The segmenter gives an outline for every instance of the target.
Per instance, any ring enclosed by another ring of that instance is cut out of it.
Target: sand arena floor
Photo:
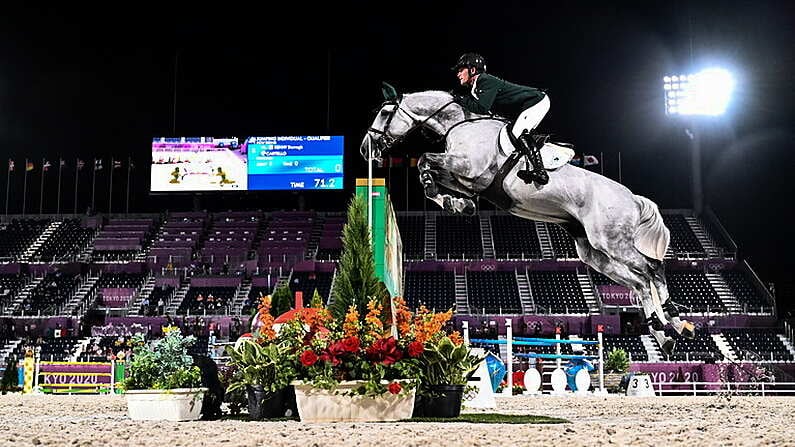
[[[42,445],[63,446],[253,446],[257,445],[317,447],[351,445],[414,446],[508,446],[531,445],[566,446],[629,445],[652,446],[686,445],[693,446],[718,445],[795,445],[795,398],[759,397],[676,397],[654,398],[601,397],[573,398],[531,397],[499,398],[497,411],[502,413],[543,415],[566,418],[572,423],[552,425],[501,425],[456,423],[304,424],[297,422],[248,422],[237,420],[182,422],[133,422],[126,417],[126,404],[123,396],[34,396],[0,395],[0,445],[17,446]]]

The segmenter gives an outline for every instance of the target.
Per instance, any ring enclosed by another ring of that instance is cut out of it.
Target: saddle
[[[498,139],[498,147],[502,154],[508,156],[488,187],[481,192],[480,196],[491,202],[498,207],[508,211],[513,205],[513,200],[505,193],[503,185],[505,179],[508,175],[524,156],[519,148],[521,144],[508,130],[513,126],[507,123],[500,131]],[[544,143],[540,151],[545,170],[555,170],[566,164],[573,159],[575,153],[572,145],[565,143],[549,142],[547,136],[540,139],[536,138],[537,143]]]
[[[549,138],[543,138],[543,145],[540,150],[541,156],[545,170],[554,170],[570,162],[573,158],[575,154],[573,146],[567,143],[545,141]],[[507,129],[511,126],[506,125],[501,130],[499,134],[498,146],[503,155],[509,155],[519,150],[520,144],[513,135]]]

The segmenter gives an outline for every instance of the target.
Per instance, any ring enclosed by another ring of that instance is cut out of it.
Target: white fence
[[[668,394],[689,394],[694,396],[703,395],[727,393],[738,394],[757,394],[761,396],[783,394],[795,394],[795,382],[653,382],[652,385],[656,395],[661,396]]]

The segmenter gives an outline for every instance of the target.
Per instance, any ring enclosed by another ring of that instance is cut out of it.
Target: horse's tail
[[[634,245],[642,254],[650,258],[662,261],[668,248],[670,240],[670,233],[664,222],[656,204],[644,196],[634,195],[635,201],[639,205],[640,216],[634,236]]]

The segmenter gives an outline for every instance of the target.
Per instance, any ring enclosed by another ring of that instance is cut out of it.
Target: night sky
[[[380,102],[380,81],[389,81],[401,91],[450,90],[457,80],[449,68],[463,51],[478,51],[487,58],[489,72],[518,83],[547,89],[553,106],[539,128],[576,145],[578,152],[601,155],[605,175],[619,180],[619,153],[621,181],[636,193],[650,197],[663,208],[690,208],[690,148],[681,123],[664,115],[661,77],[714,65],[732,70],[738,84],[727,115],[700,121],[706,201],[740,247],[741,253],[766,282],[775,281],[785,308],[793,301],[794,241],[788,230],[793,213],[793,66],[795,2],[659,2],[654,6],[596,4],[592,2],[514,2],[340,2],[319,8],[304,3],[269,9],[267,1],[248,10],[217,7],[170,10],[154,8],[75,9],[71,7],[7,10],[0,19],[0,136],[4,155],[18,163],[10,181],[9,213],[22,212],[23,160],[30,157],[38,167],[28,178],[27,211],[39,212],[40,159],[67,159],[62,181],[61,210],[73,211],[75,157],[123,159],[134,158],[130,211],[190,210],[195,204],[192,195],[149,196],[149,147],[152,136],[345,135],[347,191],[305,193],[306,208],[342,211],[356,177],[367,173],[356,149]],[[290,192],[202,195],[199,206],[210,209],[296,208],[298,195]],[[424,203],[414,169],[408,170],[408,196],[405,168],[376,171],[390,179],[394,203],[399,210],[436,206]],[[126,169],[114,171],[113,211],[125,210]],[[78,212],[85,212],[91,200],[91,169],[79,173]],[[96,175],[96,211],[108,211],[108,168]],[[437,148],[418,137],[395,149],[395,156],[415,156]],[[56,210],[57,168],[46,175],[44,213]]]

